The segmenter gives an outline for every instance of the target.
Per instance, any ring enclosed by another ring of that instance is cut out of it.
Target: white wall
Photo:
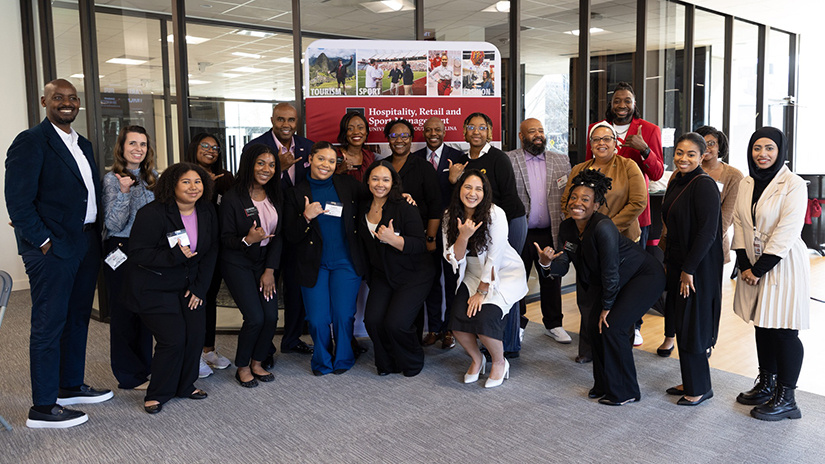
[[[4,192],[5,176],[5,153],[18,133],[28,128],[25,96],[26,92],[25,81],[21,25],[20,24],[20,2],[6,2],[4,14],[0,15],[0,41],[3,45],[4,69],[0,74],[0,86],[4,91],[5,111],[0,111],[0,143],[4,161],[0,167],[0,187]],[[28,281],[22,261],[17,253],[17,248],[12,228],[7,225],[8,219],[4,194],[0,193],[4,200],[0,204],[0,269],[7,271],[13,277],[15,290],[28,288]]]

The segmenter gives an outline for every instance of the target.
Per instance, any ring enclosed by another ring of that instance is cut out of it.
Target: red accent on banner
[[[414,142],[424,142],[423,125],[426,120],[434,116],[438,117],[445,123],[445,142],[463,142],[463,123],[468,114],[479,112],[487,114],[493,121],[493,141],[500,141],[501,127],[501,99],[493,97],[426,97],[422,96],[374,97],[337,97],[313,97],[305,99],[306,113],[307,137],[311,140],[317,141],[326,140],[336,144],[341,120],[348,110],[357,109],[363,111],[370,125],[370,132],[367,143],[387,143],[383,131],[386,123],[394,119],[403,118],[412,122],[415,128]]]

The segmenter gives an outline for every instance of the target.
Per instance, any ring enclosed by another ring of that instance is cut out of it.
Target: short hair
[[[695,132],[704,137],[709,135],[714,137],[717,139],[718,153],[718,158],[723,161],[727,162],[729,151],[729,144],[727,136],[721,131],[712,126],[705,125],[696,129]]]
[[[411,122],[403,118],[398,118],[400,119],[395,119],[390,121],[386,124],[383,133],[388,140],[391,133],[392,127],[398,124],[403,124],[409,129],[411,139],[414,135],[415,131],[413,126]]]
[[[681,135],[676,141],[674,147],[678,146],[678,144],[684,141],[690,142],[696,145],[700,150],[700,155],[705,153],[707,149],[706,143],[703,136],[695,132],[688,132]]]
[[[204,168],[195,163],[182,162],[171,165],[167,168],[159,178],[154,191],[155,199],[162,203],[170,203],[175,201],[175,190],[178,182],[185,173],[191,171],[195,171],[201,179],[203,187],[203,193],[198,203],[203,201],[210,202],[212,197],[212,193],[214,188],[214,183],[211,177]]]
[[[363,181],[368,189],[369,183],[369,179],[372,172],[375,169],[382,166],[388,169],[391,175],[392,185],[388,194],[388,199],[392,201],[404,201],[402,193],[402,181],[397,171],[395,170],[390,161],[383,159],[374,162],[368,167],[363,176]]]
[[[353,118],[357,117],[363,120],[366,128],[366,138],[370,137],[369,136],[370,128],[369,123],[366,117],[359,111],[355,110],[351,110],[346,113],[342,118],[340,122],[338,138],[338,142],[345,148],[348,146],[347,135],[347,127],[349,123]]]
[[[588,187],[594,190],[594,201],[603,206],[606,202],[606,192],[612,188],[612,179],[598,170],[592,169],[583,169],[571,180],[570,194],[576,187],[583,186]]]
[[[124,146],[127,134],[132,133],[142,134],[146,137],[147,149],[144,159],[139,166],[141,180],[144,181],[148,190],[152,190],[155,186],[157,181],[157,176],[155,172],[155,153],[152,145],[150,136],[144,127],[137,125],[132,125],[122,128],[119,134],[114,148],[112,172],[121,176],[127,176],[136,181],[138,180],[126,169],[127,163],[124,156]]]
[[[246,146],[242,152],[236,177],[234,187],[239,194],[247,193],[255,181],[254,176],[254,170],[257,158],[263,154],[272,154],[276,162],[275,171],[272,178],[264,186],[264,190],[268,198],[274,205],[279,206],[282,201],[282,194],[280,184],[280,177],[281,169],[280,160],[277,154],[273,152],[269,146],[258,143],[254,143]]]
[[[215,174],[220,174],[222,170],[221,161],[222,163],[222,148],[220,139],[218,136],[208,133],[202,132],[195,135],[189,145],[185,154],[184,161],[193,164],[199,165],[197,158],[198,147],[205,138],[210,137],[214,139],[219,148],[215,162],[209,166],[210,171]]]
[[[634,101],[636,97],[632,85],[626,82],[622,81],[622,82],[617,83],[613,91],[614,95],[616,91],[624,90],[630,92],[634,99]],[[612,98],[608,101],[607,109],[605,115],[605,119],[609,122],[613,122],[615,115],[612,111]],[[641,113],[638,106],[638,101],[634,105],[633,119],[641,119],[642,117]]]
[[[472,119],[479,117],[483,118],[488,128],[487,139],[488,142],[492,140],[493,123],[490,117],[484,113],[480,112],[474,112],[467,116],[464,121],[463,126],[463,130],[466,132],[467,127]]]

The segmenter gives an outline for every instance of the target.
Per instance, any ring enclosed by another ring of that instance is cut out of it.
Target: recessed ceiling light
[[[242,73],[256,73],[264,71],[264,69],[262,69],[251,67],[240,67],[229,70],[232,71]]]
[[[209,38],[205,38],[186,35],[186,43],[191,45],[195,45],[200,44],[206,42],[210,40]],[[170,43],[174,43],[174,37],[171,33],[167,37],[167,41]]]
[[[106,61],[108,63],[114,64],[131,65],[138,65],[143,64],[147,62],[147,60],[141,60],[126,58],[113,58]]]
[[[225,73],[221,73],[220,76],[222,77],[229,78],[233,78],[241,76],[239,75],[241,74]]]
[[[605,30],[597,27],[593,27],[589,29],[589,31],[591,35],[600,33],[605,32]],[[579,36],[580,32],[579,30],[573,30],[571,31],[567,31],[563,33],[568,34],[576,36]]]
[[[234,57],[235,56],[254,59],[260,59],[262,56],[258,54],[247,53],[243,52],[233,52],[231,53]]]
[[[210,81],[205,81],[193,79],[191,79],[187,82],[191,85],[197,85],[208,84],[212,82]]]
[[[403,8],[403,4],[401,1],[397,0],[382,0],[381,3],[382,3],[394,11],[398,11],[402,9]]]
[[[510,2],[508,1],[497,1],[495,5],[495,9],[499,12],[505,12],[509,13],[510,9]]]
[[[267,38],[272,37],[278,34],[266,32],[242,29],[240,30],[236,30],[232,32],[233,34],[261,38]]]
[[[277,63],[291,64],[295,61],[291,58],[287,57],[281,57],[270,61]]]
[[[80,73],[77,73],[70,76],[68,77],[73,78],[83,79],[84,78],[84,74]],[[99,75],[99,79],[100,77],[101,79],[105,77],[104,75]]]

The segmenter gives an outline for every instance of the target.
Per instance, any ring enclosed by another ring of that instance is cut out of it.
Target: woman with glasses
[[[339,129],[338,140],[340,147],[336,148],[338,163],[336,174],[348,174],[360,182],[363,178],[364,173],[375,160],[375,154],[364,146],[367,142],[370,129],[368,122],[360,111],[348,111],[341,120]]]
[[[223,168],[221,160],[221,147],[217,137],[206,133],[199,133],[193,137],[185,155],[185,161],[202,167],[210,176],[214,184],[213,192],[210,199],[217,211],[219,210],[220,198],[233,186],[234,178],[230,172]],[[199,378],[206,378],[213,373],[212,368],[224,369],[230,366],[231,362],[225,357],[219,354],[215,347],[215,342],[217,297],[222,277],[219,266],[215,266],[210,286],[205,296],[206,332],[202,357],[199,368]]]
[[[618,155],[617,144],[617,135],[613,126],[603,121],[590,128],[590,147],[594,157],[573,167],[570,174],[571,179],[584,170],[593,169],[612,179],[612,187],[605,195],[605,200],[600,206],[598,212],[610,218],[621,234],[634,242],[638,241],[641,233],[638,218],[647,205],[647,189],[643,175],[637,164],[632,160]],[[588,336],[593,328],[589,326],[591,307],[595,302],[591,301],[579,282],[577,282],[577,301],[581,315],[581,325],[578,355],[575,362],[584,363],[592,361],[591,343]],[[571,192],[571,184],[568,185],[561,198],[561,208],[565,217],[570,217],[568,202]]]

